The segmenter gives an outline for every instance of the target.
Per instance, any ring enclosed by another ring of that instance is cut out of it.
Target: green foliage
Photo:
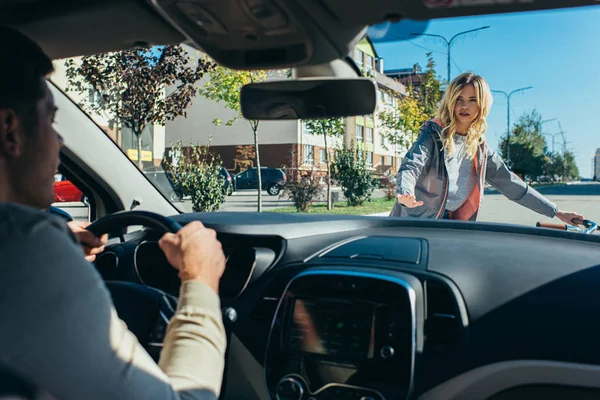
[[[222,165],[220,158],[209,152],[209,143],[205,146],[190,144],[189,148],[184,149],[180,140],[172,149],[172,153],[180,156],[173,159],[162,158],[162,168],[170,175],[175,187],[180,188],[184,196],[191,196],[192,202],[192,207],[194,212],[210,212],[218,210],[221,205],[225,200],[224,183],[223,177],[219,175]]]
[[[303,120],[310,134],[315,135],[322,135],[326,137],[334,137],[343,135],[345,130],[345,123],[343,118],[329,118],[325,119],[315,119]]]
[[[318,179],[315,175],[313,171],[301,171],[296,178],[291,178],[288,174],[288,179],[283,191],[282,195],[292,200],[297,211],[300,212],[306,212],[308,209],[322,192],[323,190],[319,183]]]
[[[547,143],[541,129],[542,115],[535,110],[531,110],[533,111],[524,113],[513,127],[510,142],[510,154],[511,168],[514,173],[522,177],[526,175],[536,177],[544,174],[546,167],[546,161]],[[508,147],[508,142],[506,136],[501,140],[500,147],[500,153],[503,158],[506,159]]]
[[[221,118],[217,117],[212,123],[218,126],[222,124],[230,126],[242,117],[240,101],[240,93],[243,86],[250,83],[266,81],[269,77],[278,75],[282,73],[281,71],[272,71],[270,72],[262,70],[255,71],[237,70],[229,69],[222,66],[217,66],[209,71],[210,81],[202,87],[198,89],[199,93],[208,99],[219,103],[223,103],[225,107],[236,112],[236,116],[224,122]],[[256,159],[256,166],[260,172],[261,166],[258,139],[258,134],[259,120],[248,120],[253,134],[254,144]],[[257,204],[258,212],[262,212],[262,191],[258,189],[257,198]],[[262,187],[262,179],[261,174],[258,174],[258,181],[259,187]]]
[[[563,154],[557,153],[552,154],[549,158],[546,167],[546,174],[552,176],[557,176],[563,179],[575,179],[579,177],[579,171],[575,159],[575,155],[570,151],[568,151]]]
[[[392,110],[384,110],[380,112],[378,116],[382,130],[382,135],[386,137],[391,144],[396,144],[401,146],[407,148],[416,140],[419,130],[423,123],[431,118],[425,113],[424,109],[414,97],[410,94],[399,100],[396,109]]]
[[[370,201],[372,193],[376,186],[376,181],[367,169],[366,164],[366,160],[361,151],[351,146],[344,145],[343,148],[336,150],[332,164],[332,178],[339,181],[342,191],[347,199],[348,205],[355,206],[361,205],[366,201]]]
[[[280,196],[291,199],[297,212],[305,212],[311,207],[313,203],[323,192],[319,179],[314,173],[314,171],[301,171],[298,167],[298,154],[294,151],[290,151],[290,167],[286,169],[286,183]]]
[[[141,133],[148,124],[158,124],[163,125],[179,116],[186,116],[186,111],[196,94],[195,83],[202,79],[205,73],[213,69],[215,64],[204,59],[193,60],[183,46],[165,46],[152,48],[136,48],[122,51],[85,56],[81,58],[80,62],[70,59],[65,62],[66,74],[68,82],[67,91],[74,91],[85,96],[81,105],[86,111],[100,115],[104,114],[108,119],[110,128],[128,127],[138,138],[138,164],[142,167],[141,148]],[[169,88],[169,92],[165,93],[165,88]]]
[[[407,95],[398,100],[396,108],[392,110],[382,110],[378,115],[382,132],[391,144],[396,144],[406,148],[410,146],[416,139],[419,130],[423,123],[435,117],[441,96],[441,84],[440,80],[436,75],[435,65],[431,53],[427,54],[428,59],[427,70],[420,77],[418,85],[414,86],[410,84],[407,85]],[[417,63],[414,68],[417,71],[422,70]]]
[[[427,54],[428,62],[426,72],[421,76],[419,85],[415,87],[409,86],[408,90],[422,108],[428,119],[434,118],[436,114],[439,103],[441,99],[441,84],[440,79],[436,76],[435,63],[431,52]],[[417,64],[414,69],[420,70],[420,66]]]
[[[333,207],[331,196],[331,168],[329,147],[327,139],[329,137],[339,137],[343,135],[345,130],[345,123],[343,118],[328,118],[326,119],[312,119],[303,121],[306,125],[309,133],[315,135],[323,135],[325,148],[325,152],[328,158],[326,163],[327,167],[327,175],[326,179],[327,189],[327,206],[330,211]]]

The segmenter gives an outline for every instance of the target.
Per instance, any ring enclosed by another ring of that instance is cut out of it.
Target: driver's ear
[[[14,110],[10,109],[0,109],[0,153],[6,158],[14,158],[20,156],[23,152],[25,144],[25,137],[21,120]]]

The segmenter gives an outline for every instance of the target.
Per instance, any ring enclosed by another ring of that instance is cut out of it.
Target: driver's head
[[[53,190],[54,175],[59,163],[59,152],[63,142],[61,136],[54,130],[53,125],[56,108],[45,78],[53,71],[52,61],[36,43],[24,35],[10,28],[0,26],[0,47],[3,52],[3,59],[0,63],[0,202],[10,202],[22,204],[37,208],[46,208],[54,201]]]

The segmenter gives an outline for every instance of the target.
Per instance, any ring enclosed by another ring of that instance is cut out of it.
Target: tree
[[[575,155],[571,151],[567,151],[562,154],[558,153],[555,153],[551,155],[547,164],[547,175],[553,176],[559,176],[562,180],[574,179],[579,177],[579,171],[575,159]]]
[[[219,157],[209,152],[210,143],[204,146],[191,144],[188,148],[183,148],[180,140],[172,149],[176,157],[164,157],[161,165],[172,181],[173,185],[181,191],[184,196],[191,196],[193,212],[210,212],[218,210],[221,205],[225,200],[224,179],[220,174],[222,163]]]
[[[240,171],[250,168],[254,165],[254,161],[256,154],[254,146],[241,146],[236,146],[236,155],[234,159],[234,169]]]
[[[567,151],[563,153],[563,157],[565,165],[565,169],[564,176],[568,179],[575,179],[579,178],[579,171],[576,162],[575,155],[572,151]]]
[[[123,126],[131,129],[137,140],[137,156],[139,169],[143,169],[142,150],[142,132],[148,124],[158,124],[163,125],[179,116],[186,116],[186,111],[196,94],[195,83],[202,79],[205,73],[213,69],[216,64],[202,59],[192,60],[183,46],[165,46],[154,48],[145,47],[81,57],[81,62],[70,59],[65,62],[68,84],[67,91],[71,90],[85,95],[81,106],[91,113],[107,115],[110,128]],[[166,94],[166,88],[174,89]]]
[[[510,152],[513,172],[522,177],[529,175],[535,177],[542,175],[544,172],[546,163],[547,143],[541,129],[542,117],[535,109],[522,115],[512,129],[512,134],[510,140]],[[500,147],[500,153],[503,158],[506,158],[508,148],[508,144],[506,136],[501,140]]]
[[[419,73],[421,68],[417,63],[413,69],[417,71],[419,79],[417,85],[407,84],[407,95],[399,99],[396,108],[392,110],[384,110],[379,113],[380,126],[382,129],[382,135],[387,138],[390,143],[399,145],[405,148],[409,147],[415,140],[419,130],[423,123],[436,116],[438,105],[441,98],[441,85],[440,80],[436,75],[435,64],[431,53],[427,53],[428,60],[427,69],[424,73]]]
[[[217,66],[209,71],[210,81],[199,89],[199,93],[206,97],[207,99],[222,103],[229,109],[234,111],[238,114],[233,118],[225,122],[228,127],[234,124],[238,119],[242,118],[240,100],[240,92],[242,87],[247,84],[266,81],[278,72],[234,70],[221,66]],[[260,172],[261,164],[258,143],[258,134],[259,120],[247,120],[253,133],[258,181],[258,212],[262,212],[262,178]],[[212,122],[217,126],[225,123],[221,118],[217,118]]]
[[[384,110],[380,112],[378,116],[380,121],[381,133],[391,144],[395,144],[407,149],[416,139],[419,130],[423,123],[427,121],[430,117],[425,113],[424,109],[412,95],[408,94],[407,96],[399,100],[396,109],[392,110]]]
[[[335,150],[334,159],[332,165],[332,177],[339,181],[349,206],[358,206],[371,199],[371,195],[376,186],[376,181],[371,175],[366,166],[366,161],[361,151],[352,145],[349,147],[344,144],[343,148]]]
[[[428,62],[426,71],[419,75],[419,79],[418,84],[414,87],[410,83],[408,90],[423,109],[428,119],[434,118],[437,112],[438,106],[441,99],[441,84],[440,79],[436,77],[435,62],[430,51],[427,55]],[[414,67],[418,71],[422,70],[418,64]]]
[[[303,121],[306,125],[308,132],[315,135],[323,135],[326,158],[327,176],[326,182],[327,184],[327,209],[331,211],[333,207],[331,195],[331,177],[330,156],[327,138],[343,135],[345,128],[344,118],[329,118],[327,119],[314,119]]]

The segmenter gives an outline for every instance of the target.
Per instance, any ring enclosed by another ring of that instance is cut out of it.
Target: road
[[[591,183],[563,184],[539,187],[537,190],[554,202],[563,210],[579,212],[589,219],[600,223],[600,183]],[[546,221],[560,222],[556,219],[551,219],[540,215],[507,199],[502,195],[493,190],[486,190],[479,217],[479,221],[495,222],[535,226],[537,221]],[[256,212],[256,190],[238,191],[230,196],[219,211],[250,212]],[[69,212],[76,220],[87,220],[87,208],[81,203],[64,203],[57,205]],[[265,192],[263,196],[263,210],[292,206],[292,201],[275,196],[270,196]],[[181,203],[176,203],[177,206],[187,212],[191,212],[191,202],[187,200]],[[373,197],[383,197],[383,190],[376,190]],[[390,213],[386,212],[380,216],[386,216]]]
[[[600,223],[600,183],[594,182],[586,182],[584,183],[564,184],[538,187],[536,190],[558,205],[561,210],[579,212],[589,219]],[[494,191],[489,191],[484,197],[479,217],[479,221],[497,222],[535,226],[537,221],[548,222],[561,222],[555,218],[552,219],[542,216],[507,199],[502,195]]]

